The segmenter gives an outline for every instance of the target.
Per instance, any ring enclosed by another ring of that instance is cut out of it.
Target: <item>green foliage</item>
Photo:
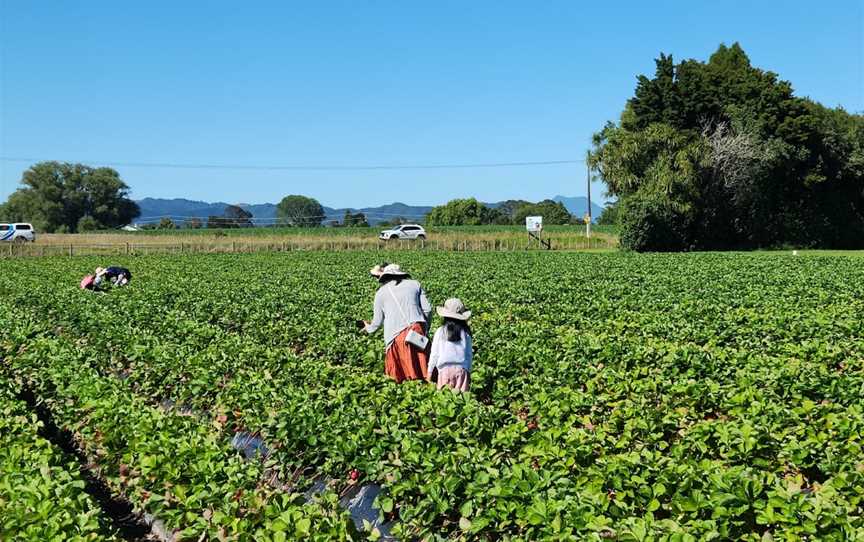
[[[50,233],[77,232],[79,223],[89,229],[111,229],[127,224],[139,214],[138,206],[128,198],[129,187],[121,180],[119,174],[111,168],[93,168],[86,165],[54,162],[39,162],[25,171],[21,180],[23,186],[10,195],[6,203],[0,206],[0,221],[31,222],[39,230]]]
[[[87,541],[120,540],[111,531],[97,504],[84,490],[85,484],[74,461],[38,434],[45,427],[17,395],[15,384],[4,371],[0,376],[0,539],[33,541],[56,540],[83,542]]]
[[[524,204],[519,207],[514,217],[514,223],[524,225],[526,216],[542,216],[544,226],[549,225],[562,225],[571,223],[572,216],[562,203],[551,200],[544,200],[535,204]]]
[[[518,211],[520,207],[531,204],[532,203],[524,200],[507,200],[500,203],[497,209],[503,216],[504,219],[506,219],[506,223],[510,223],[518,225],[515,220]]]
[[[251,227],[254,225],[251,219],[253,218],[253,214],[237,205],[228,205],[225,209],[223,213],[225,220],[222,221],[232,225],[228,227],[242,228]]]
[[[356,213],[352,213],[347,209],[343,219],[342,226],[347,227],[361,227],[368,228],[369,224],[364,213],[360,212]]]
[[[612,203],[608,203],[604,208],[601,214],[597,219],[596,223],[600,226],[612,226],[620,224],[620,202],[617,201]]]
[[[281,224],[299,227],[311,227],[320,226],[325,217],[324,209],[318,201],[314,199],[299,195],[290,195],[283,198],[277,206],[276,214]]]
[[[444,205],[433,208],[426,218],[426,224],[430,226],[452,226],[498,224],[504,217],[500,211],[490,208],[473,198],[466,199],[454,199]]]
[[[96,231],[100,229],[100,225],[98,221],[91,216],[88,215],[81,217],[77,224],[76,231],[80,233]]]
[[[163,217],[160,221],[157,227],[159,229],[167,229],[171,230],[176,229],[175,223],[169,218]]]
[[[652,198],[638,194],[626,198],[621,205],[621,226],[620,247],[626,250],[667,252],[672,251],[680,251],[687,243],[690,224],[685,216],[678,212],[663,198]]]
[[[74,288],[81,272],[101,262],[96,258],[11,260],[0,280],[0,354],[12,377],[29,383],[62,427],[73,429],[114,488],[126,492],[137,506],[163,517],[187,539],[217,539],[223,527],[228,538],[270,540],[278,530],[289,539],[358,539],[326,498],[311,508],[260,482],[264,470],[272,468],[300,492],[318,475],[333,479],[333,491],[347,489],[351,470],[385,487],[378,501],[384,519],[394,519],[402,540],[761,540],[856,540],[864,536],[861,390],[864,385],[864,344],[860,336],[864,270],[859,258],[750,254],[405,253],[368,252],[119,257],[137,276],[132,286],[100,296]],[[423,282],[434,304],[457,295],[474,311],[475,364],[471,394],[458,395],[418,382],[396,385],[384,377],[380,339],[357,333],[353,319],[368,316],[376,284],[365,278],[367,268],[382,260],[399,262]],[[266,463],[238,461],[228,445],[234,429],[257,431],[274,450]],[[163,398],[205,414],[203,420],[160,407]]]
[[[772,73],[754,67],[738,44],[720,47],[706,63],[690,60],[675,64],[670,56],[660,55],[653,79],[641,75],[633,97],[627,103],[618,125],[610,123],[596,135],[589,163],[600,171],[612,195],[623,199],[638,193],[644,202],[662,198],[682,222],[673,228],[684,236],[663,243],[665,251],[673,241],[679,250],[770,247],[787,244],[844,248],[864,247],[864,176],[860,167],[864,160],[864,117],[820,105],[793,95],[792,86]],[[645,206],[641,204],[630,206],[644,215]],[[640,217],[629,224],[645,224]],[[644,250],[662,249],[645,244]],[[641,232],[630,236],[647,239]]]

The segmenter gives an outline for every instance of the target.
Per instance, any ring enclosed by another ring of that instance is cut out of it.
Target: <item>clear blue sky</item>
[[[0,156],[89,162],[270,165],[394,165],[582,159],[593,132],[618,115],[634,88],[636,75],[653,73],[653,59],[662,51],[680,58],[706,59],[721,42],[740,42],[755,64],[790,80],[799,94],[858,112],[864,110],[862,71],[862,0],[772,1],[529,2],[525,1],[161,2],[0,0]],[[136,197],[173,197],[255,203],[272,202],[289,193],[308,194],[331,206],[366,206],[397,201],[430,205],[455,197],[474,196],[484,201],[585,194],[585,170],[580,164],[515,168],[371,171],[261,171],[117,167]],[[0,162],[0,201],[15,189],[27,163]]]

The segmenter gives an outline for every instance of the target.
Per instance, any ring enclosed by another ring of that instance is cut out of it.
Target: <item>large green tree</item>
[[[127,224],[140,214],[139,206],[128,197],[129,188],[121,179],[117,171],[106,167],[95,168],[81,164],[54,162],[39,162],[25,171],[20,182],[23,186],[10,195],[6,203],[0,206],[0,220],[32,222],[38,230],[48,232],[77,232],[80,226],[82,230],[115,228]]]
[[[369,227],[369,224],[365,214],[361,212],[356,213],[352,213],[350,210],[346,210],[343,219],[342,226],[347,227]]]
[[[543,216],[543,225],[562,225],[570,223],[572,216],[562,203],[547,199],[537,203],[532,203],[521,205],[518,209],[514,218],[514,223],[518,225],[524,225],[526,216]]]
[[[277,206],[277,217],[281,223],[291,226],[306,227],[313,227],[320,226],[325,217],[325,213],[323,208],[319,202],[315,199],[300,195],[290,195],[283,198]]]
[[[740,45],[720,46],[707,62],[688,60],[675,64],[671,56],[660,55],[653,78],[640,76],[633,98],[629,99],[617,124],[610,123],[596,135],[589,163],[601,172],[611,194],[619,198],[622,245],[638,250],[671,250],[749,248],[788,244],[845,248],[864,246],[864,117],[795,97],[790,83],[780,80],[774,73],[753,67]]]
[[[503,216],[501,212],[485,205],[474,198],[454,199],[443,205],[435,207],[426,217],[426,224],[433,226],[482,225],[500,223]]]

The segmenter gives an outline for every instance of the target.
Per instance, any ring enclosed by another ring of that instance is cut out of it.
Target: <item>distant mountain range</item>
[[[164,216],[179,222],[189,218],[205,219],[209,216],[221,216],[229,204],[224,202],[207,202],[184,199],[145,198],[137,201],[141,211],[138,221],[142,223],[157,221]],[[412,221],[422,220],[434,207],[428,206],[414,206],[396,202],[391,204],[374,207],[356,208],[338,208],[324,207],[325,221],[342,220],[346,211],[354,213],[363,212],[371,225],[400,218]],[[276,217],[276,204],[271,203],[255,204],[241,204],[239,206],[252,213],[254,221],[261,224],[271,224]],[[555,196],[552,200],[560,202],[575,216],[583,216],[587,211],[587,197],[573,197]],[[592,202],[592,216],[596,218],[602,211],[602,207]]]

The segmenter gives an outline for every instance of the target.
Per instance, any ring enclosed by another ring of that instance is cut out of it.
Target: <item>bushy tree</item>
[[[527,216],[543,216],[543,225],[560,225],[569,224],[572,217],[567,209],[562,203],[547,199],[537,203],[521,205],[518,209],[514,218],[514,223],[519,224],[524,224]]]
[[[100,230],[100,223],[91,216],[85,215],[79,219],[75,232],[82,233],[96,231]]]
[[[283,198],[277,206],[277,216],[280,222],[286,225],[302,227],[313,227],[320,226],[325,217],[324,209],[318,201],[312,198],[299,195],[290,195]]]
[[[618,225],[620,217],[620,202],[616,202],[610,203],[606,205],[598,218],[596,222],[599,225]]]
[[[37,229],[47,232],[77,232],[80,225],[90,229],[112,229],[126,224],[139,215],[139,207],[128,197],[129,188],[121,179],[117,171],[107,167],[95,168],[81,164],[53,162],[39,162],[25,171],[21,180],[23,187],[16,190],[0,208],[0,220],[11,221],[24,221],[33,223]]]
[[[250,212],[237,205],[228,205],[223,213],[226,223],[231,227],[236,228],[253,227],[254,225],[251,219],[253,218],[253,214]]]
[[[503,217],[502,213],[483,204],[474,198],[454,199],[441,206],[434,207],[426,218],[426,225],[437,226],[482,225],[495,223]]]
[[[753,67],[743,50],[736,44],[719,48],[706,63],[690,60],[675,64],[671,56],[660,55],[654,78],[640,77],[633,97],[627,102],[618,124],[609,124],[595,136],[589,163],[600,172],[611,193],[621,201],[622,239],[642,239],[627,245],[640,250],[671,250],[670,241],[680,250],[750,248],[788,244],[831,247],[864,247],[864,117],[795,97],[790,84],[777,78],[776,74]],[[668,243],[644,232],[647,223],[655,231],[668,220],[676,220]]]
[[[360,212],[356,213],[351,213],[350,210],[346,210],[343,219],[342,225],[346,227],[368,227],[369,225],[366,217],[364,213]]]
[[[520,207],[531,204],[531,202],[524,200],[507,200],[500,203],[496,208],[505,220],[504,223],[515,224],[515,219]]]

